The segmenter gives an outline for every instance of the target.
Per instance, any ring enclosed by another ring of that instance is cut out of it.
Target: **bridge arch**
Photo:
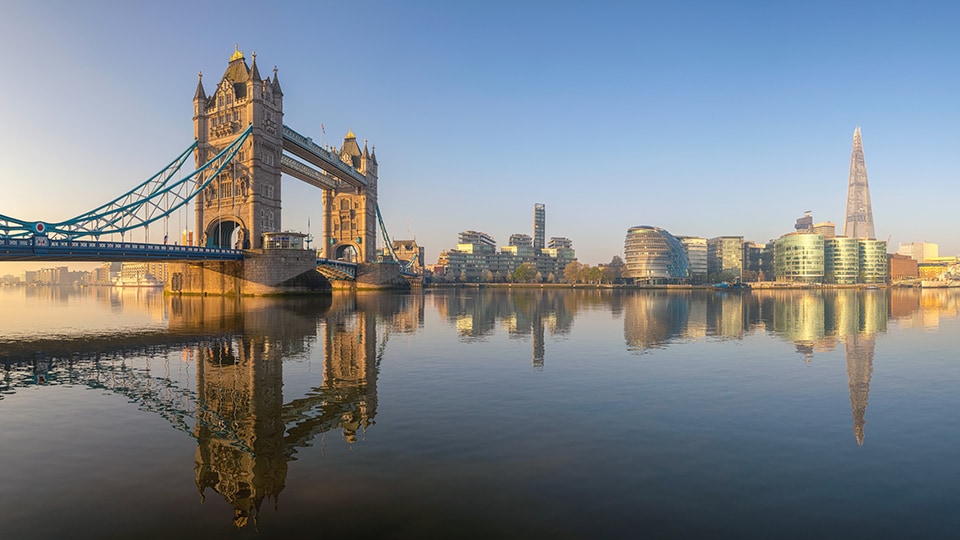
[[[230,216],[210,222],[207,226],[205,233],[205,247],[211,247],[241,249],[250,249],[251,241],[249,231],[240,218],[234,216]]]
[[[360,251],[359,246],[353,243],[341,243],[333,246],[334,255],[334,259],[349,262],[360,262]]]

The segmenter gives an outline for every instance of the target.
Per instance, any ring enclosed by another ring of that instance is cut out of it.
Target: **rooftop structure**
[[[572,242],[569,238],[561,237],[551,237],[547,246],[551,249],[572,248]]]
[[[826,239],[830,238],[834,238],[836,235],[836,226],[833,222],[827,221],[825,222],[815,223],[813,226],[813,232],[822,236]]]
[[[497,242],[487,233],[478,231],[469,230],[459,233],[458,238],[458,244],[460,245],[471,244],[475,246],[480,246],[494,250]]]
[[[509,246],[528,247],[532,247],[532,238],[530,235],[519,233],[515,233],[510,236],[508,244]]]

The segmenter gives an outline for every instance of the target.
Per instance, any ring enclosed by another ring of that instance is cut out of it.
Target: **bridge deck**
[[[145,262],[163,260],[174,261],[243,260],[243,250],[193,246],[124,242],[65,240],[52,240],[45,237],[19,238],[0,237],[0,261],[114,261]]]

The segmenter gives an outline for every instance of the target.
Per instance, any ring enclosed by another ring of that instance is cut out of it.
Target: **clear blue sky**
[[[581,262],[596,264],[621,253],[627,227],[643,224],[662,226],[677,235],[737,235],[763,242],[789,231],[805,209],[842,227],[852,134],[861,125],[878,237],[892,242],[927,241],[940,243],[942,255],[960,253],[957,211],[960,143],[959,9],[953,3],[813,2],[245,2],[43,2],[7,0],[0,23],[5,76],[0,104],[0,213],[24,219],[62,220],[95,207],[153,174],[192,141],[192,98],[200,70],[209,93],[223,72],[236,43],[248,56],[255,50],[263,73],[276,64],[285,94],[285,124],[318,140],[323,122],[326,142],[339,144],[348,128],[375,146],[380,165],[380,205],[394,238],[413,236],[426,247],[428,264],[466,228],[487,231],[502,245],[514,231],[531,234],[534,202],[547,204],[547,235],[571,237]],[[320,192],[292,179],[284,179],[283,227],[299,231],[320,223]]]

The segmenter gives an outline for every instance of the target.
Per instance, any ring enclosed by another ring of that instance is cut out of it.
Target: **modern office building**
[[[533,246],[535,250],[539,250],[545,248],[545,205],[541,203],[536,203],[534,207],[534,227]]]
[[[689,275],[694,280],[701,280],[706,279],[708,270],[707,255],[707,239],[702,237],[686,236],[678,236],[677,238],[681,243],[687,256]]]
[[[637,226],[629,228],[626,235],[624,251],[625,261],[624,278],[630,279],[636,282],[655,282],[686,279],[690,275],[686,253],[680,241],[664,229],[650,226]]]
[[[887,261],[887,246],[885,241],[869,239],[861,239],[859,243],[859,282],[868,284],[873,283],[886,283],[888,274]]]
[[[806,211],[803,216],[796,220],[795,229],[796,232],[801,232],[810,233],[814,232],[813,229],[813,219],[811,211]]]
[[[824,276],[824,238],[818,234],[793,232],[782,236],[775,241],[774,254],[775,276],[776,281],[811,283],[822,283]]]
[[[774,251],[774,247],[773,243],[763,244],[745,241],[742,248],[743,254],[742,266],[745,281],[765,281],[774,279],[773,257]]]
[[[939,257],[938,250],[938,244],[925,242],[913,242],[909,243],[900,243],[897,252],[898,254],[911,257],[918,263],[922,263],[930,261]]]
[[[722,236],[708,239],[707,246],[708,275],[719,280],[737,279],[741,277],[743,268],[742,254],[743,236]]]
[[[859,239],[876,239],[872,210],[860,128],[857,126],[854,133],[849,172],[845,222],[844,227],[844,236]]]
[[[845,237],[824,238],[824,282],[832,284],[854,284],[859,282],[859,239]]]

